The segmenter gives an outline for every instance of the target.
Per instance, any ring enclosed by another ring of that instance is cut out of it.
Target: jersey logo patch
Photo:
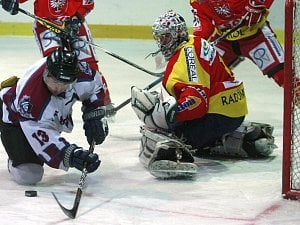
[[[202,102],[200,98],[193,96],[188,97],[190,98],[186,98],[184,102],[183,102],[179,105],[178,106],[178,111],[181,112],[185,111],[186,110],[192,110],[199,106],[201,103]]]
[[[231,9],[228,3],[224,3],[219,1],[220,0],[212,0],[210,1],[209,2],[209,3],[212,9],[220,16],[224,18],[225,18],[229,19],[228,18],[232,17]]]
[[[50,14],[57,15],[62,15],[67,9],[67,7],[66,0],[50,0],[49,5],[50,3],[49,11],[52,13]]]
[[[184,48],[185,55],[186,61],[187,66],[188,76],[189,81],[196,82],[198,82],[198,78],[196,69],[195,58],[194,54],[193,49],[192,47],[186,47],[188,48]]]
[[[271,53],[268,49],[266,43],[261,43],[249,52],[249,54],[251,57],[261,70],[263,70],[267,68],[270,65],[275,62],[274,58]]]
[[[24,96],[20,101],[19,105],[20,109],[19,111],[22,117],[29,118],[33,118],[31,114],[32,108],[32,104],[30,102],[30,97],[28,96]]]
[[[219,6],[214,8],[214,9],[216,12],[218,14],[224,17],[229,18],[231,17],[230,10],[228,6],[224,5],[223,6]]]
[[[244,89],[240,89],[242,90],[236,90],[238,91],[228,94],[230,95],[225,95],[221,96],[221,100],[223,107],[224,105],[228,105],[232,104],[237,103],[245,98],[245,94]]]
[[[205,40],[203,39],[201,41],[202,43],[202,47],[200,55],[201,58],[209,62],[209,63],[211,66],[216,56],[216,49]]]

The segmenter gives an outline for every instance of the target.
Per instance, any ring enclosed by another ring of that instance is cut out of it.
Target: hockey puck
[[[30,197],[36,197],[37,195],[37,191],[30,190],[26,190],[25,192],[25,196]]]

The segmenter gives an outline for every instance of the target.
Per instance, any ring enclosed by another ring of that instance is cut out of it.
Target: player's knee
[[[8,165],[8,169],[11,176],[15,182],[21,185],[33,185],[41,181],[44,173],[44,169],[41,165],[32,163],[29,163],[21,164],[15,167],[11,165],[13,164],[9,160]]]

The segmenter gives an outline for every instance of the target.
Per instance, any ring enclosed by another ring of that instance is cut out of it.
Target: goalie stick
[[[47,20],[37,16],[21,8],[19,8],[18,11],[36,20],[42,25],[48,29],[52,31],[57,34],[63,35],[68,38],[71,39],[76,39],[80,41],[85,42],[84,43],[97,48],[101,50],[105,53],[113,57],[138,69],[151,75],[156,77],[160,77],[162,73],[158,73],[150,71],[126,59],[116,54],[105,49],[99,45],[96,44],[83,39],[79,37],[71,37],[69,33],[67,33],[64,29],[64,27],[61,27]]]
[[[74,199],[73,207],[70,209],[65,208],[59,201],[57,197],[53,191],[52,194],[58,204],[64,213],[66,215],[70,218],[75,219],[81,199],[83,186],[84,186],[87,175],[86,163],[85,163],[83,168],[81,176],[79,182],[78,188],[76,194],[75,201]],[[92,153],[93,153],[95,145],[95,141],[93,139],[92,143],[89,148],[89,152]]]

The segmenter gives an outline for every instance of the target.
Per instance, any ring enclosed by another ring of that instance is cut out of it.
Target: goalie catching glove
[[[64,157],[63,162],[66,167],[74,167],[79,170],[82,171],[84,167],[85,167],[88,173],[94,172],[99,166],[101,162],[99,159],[98,155],[95,153],[91,153],[88,151],[81,148],[80,148],[74,144],[72,144],[66,148]]]
[[[96,145],[101,144],[105,139],[108,134],[109,131],[107,123],[105,116],[105,107],[99,107],[95,109],[91,109],[83,107],[82,112],[83,110],[83,116],[82,116],[84,124],[83,127],[85,131],[85,135],[89,144],[91,145],[93,140],[94,140]]]
[[[164,100],[162,98],[162,94],[155,92],[151,92],[137,88],[134,85],[131,89],[131,104],[134,111],[140,120],[144,123],[146,127],[153,129],[157,129],[157,128],[165,130],[169,130],[171,126],[175,123],[176,115],[177,111],[178,111],[176,99],[174,97],[170,96]]]

